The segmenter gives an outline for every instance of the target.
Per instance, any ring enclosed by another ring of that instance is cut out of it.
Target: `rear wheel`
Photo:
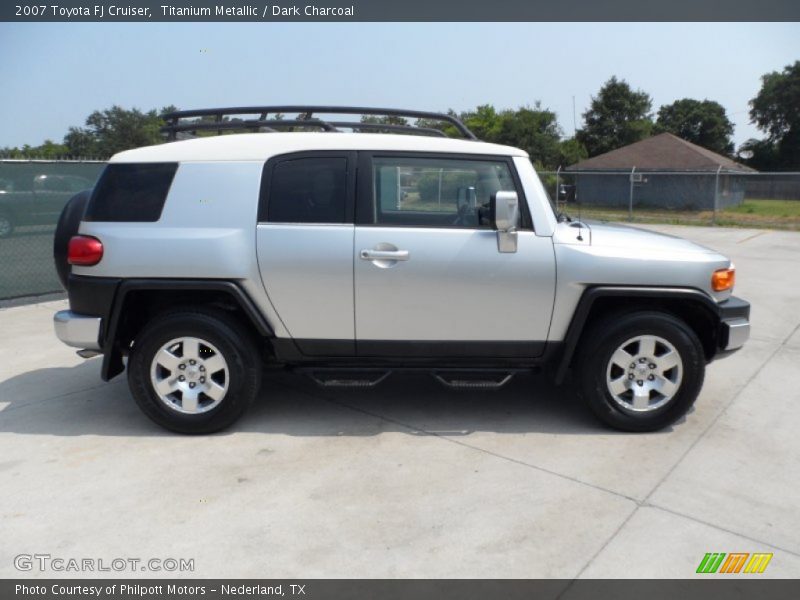
[[[161,426],[176,432],[195,434],[210,433],[224,429],[232,424],[243,414],[258,392],[261,376],[259,354],[251,338],[241,325],[227,314],[187,309],[169,313],[150,322],[137,337],[132,350],[128,367],[129,386],[137,403],[146,415]]]
[[[625,431],[654,431],[669,425],[686,414],[698,396],[704,379],[705,360],[701,344],[696,335],[684,322],[666,313],[654,312],[638,312],[608,318],[592,327],[583,338],[586,342],[579,355],[578,366],[581,378],[580,386],[581,394],[591,410],[607,425]]]

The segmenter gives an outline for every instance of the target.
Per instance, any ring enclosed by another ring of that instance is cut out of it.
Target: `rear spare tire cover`
[[[62,286],[66,291],[68,282],[68,278],[71,268],[67,261],[68,245],[71,238],[77,233],[89,199],[91,195],[91,190],[86,190],[78,193],[67,202],[63,209],[56,227],[54,239],[54,258],[56,271]]]

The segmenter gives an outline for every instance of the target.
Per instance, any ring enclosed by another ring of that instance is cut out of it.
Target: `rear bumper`
[[[749,303],[737,297],[732,297],[719,305],[720,311],[719,349],[722,353],[732,352],[742,347],[749,338],[750,334],[750,323],[749,319],[750,307]]]
[[[67,345],[82,349],[101,350],[100,337],[102,329],[102,318],[75,313],[69,310],[57,312],[54,316],[54,325],[56,336]]]
[[[74,347],[99,352],[103,351],[105,342],[104,338],[110,319],[114,296],[120,283],[119,279],[99,277],[81,276],[69,274],[68,281],[69,310],[60,311],[54,315],[54,326],[57,337],[65,344]]]

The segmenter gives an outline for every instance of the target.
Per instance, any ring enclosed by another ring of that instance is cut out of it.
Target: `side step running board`
[[[322,387],[374,387],[386,379],[392,372],[387,370],[375,371],[336,370],[318,369],[311,369],[304,372],[316,383]]]
[[[469,389],[492,390],[499,389],[509,382],[514,376],[515,372],[485,372],[477,371],[471,372],[449,371],[433,371],[432,374],[434,378],[447,387],[454,389]]]
[[[429,373],[444,386],[453,389],[494,390],[499,389],[508,383],[517,372],[529,372],[529,369],[447,369],[439,370],[408,368],[398,369],[405,372],[424,371]],[[306,375],[321,387],[353,387],[370,388],[376,386],[385,380],[394,371],[380,368],[372,369],[308,367],[294,370]]]

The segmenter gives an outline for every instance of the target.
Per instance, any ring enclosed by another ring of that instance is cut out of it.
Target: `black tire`
[[[225,429],[241,417],[257,395],[261,381],[261,360],[255,342],[242,325],[234,318],[222,312],[185,308],[166,313],[147,324],[135,340],[128,363],[128,381],[131,392],[142,411],[156,423],[169,430],[185,434],[207,434]],[[195,337],[213,345],[221,354],[227,364],[229,373],[228,390],[218,405],[205,412],[197,414],[184,414],[169,406],[160,398],[151,381],[151,367],[154,357],[164,345],[177,338]]]
[[[14,230],[14,222],[10,214],[6,211],[0,210],[0,239],[6,238],[10,237]]]
[[[694,403],[702,387],[705,371],[705,359],[702,346],[695,332],[681,320],[667,313],[646,311],[626,314],[616,314],[595,324],[583,335],[577,365],[580,378],[579,385],[580,394],[594,414],[606,425],[619,430],[631,432],[646,432],[659,430],[673,423],[685,415]],[[659,337],[669,342],[680,356],[682,363],[682,379],[677,390],[664,405],[645,412],[634,412],[622,406],[614,398],[607,383],[609,364],[615,351],[629,339],[643,335]]]
[[[72,267],[67,263],[68,245],[71,238],[78,233],[78,230],[91,194],[91,190],[79,192],[65,204],[57,224],[55,232],[53,249],[56,272],[63,288],[66,290],[68,286],[68,277]]]

